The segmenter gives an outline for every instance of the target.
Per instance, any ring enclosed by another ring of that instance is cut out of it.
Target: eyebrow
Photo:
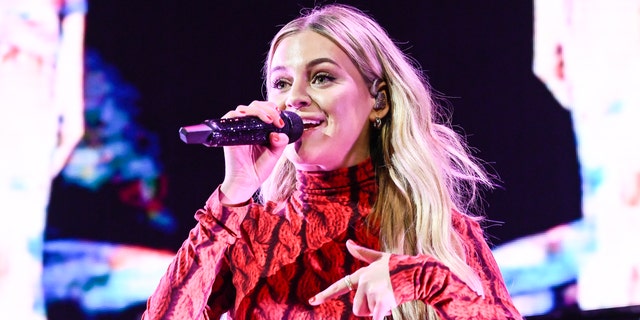
[[[332,64],[336,66],[339,66],[335,61],[329,58],[318,58],[313,60],[312,60],[306,64],[306,68],[314,67],[315,66],[324,63],[328,63]],[[276,71],[284,70],[287,68],[283,66],[276,66],[270,70],[270,74]]]

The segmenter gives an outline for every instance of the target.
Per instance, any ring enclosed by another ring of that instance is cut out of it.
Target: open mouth
[[[324,121],[318,120],[303,119],[303,121],[304,129],[307,130],[318,126]]]

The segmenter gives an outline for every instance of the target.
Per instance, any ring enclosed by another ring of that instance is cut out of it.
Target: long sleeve
[[[484,296],[479,295],[438,260],[428,255],[409,256],[403,255],[392,255],[389,262],[391,280],[396,300],[399,303],[415,300],[420,300],[434,307],[442,319],[523,319],[513,304],[489,247],[482,236],[480,226],[475,222],[467,220],[461,234],[474,251],[469,250],[467,258],[469,264],[479,276],[484,290]]]
[[[198,210],[195,216],[199,223],[190,231],[189,236],[182,245],[162,278],[156,290],[147,301],[147,309],[141,319],[195,319],[208,318],[225,310],[212,310],[207,307],[207,303],[212,295],[212,290],[217,290],[211,299],[222,296],[231,297],[233,286],[228,283],[231,279],[228,266],[224,259],[225,250],[235,242],[240,225],[250,206],[236,207],[224,207],[219,202],[219,192],[217,189],[209,199],[204,209]]]

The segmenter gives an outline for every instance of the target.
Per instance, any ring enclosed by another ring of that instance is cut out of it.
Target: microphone
[[[181,127],[179,130],[180,139],[187,144],[202,144],[208,147],[215,147],[241,145],[268,145],[269,135],[272,132],[285,133],[289,138],[289,143],[297,141],[302,135],[304,128],[303,121],[296,113],[289,111],[282,111],[281,116],[285,124],[283,128],[279,128],[272,124],[265,123],[257,117],[253,116],[206,120],[200,124]]]

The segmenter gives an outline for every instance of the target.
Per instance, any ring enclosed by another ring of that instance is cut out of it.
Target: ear
[[[373,122],[377,118],[383,119],[387,114],[390,108],[390,102],[389,104],[387,85],[384,80],[376,79],[370,89],[371,94],[375,97],[375,100],[369,118]]]

